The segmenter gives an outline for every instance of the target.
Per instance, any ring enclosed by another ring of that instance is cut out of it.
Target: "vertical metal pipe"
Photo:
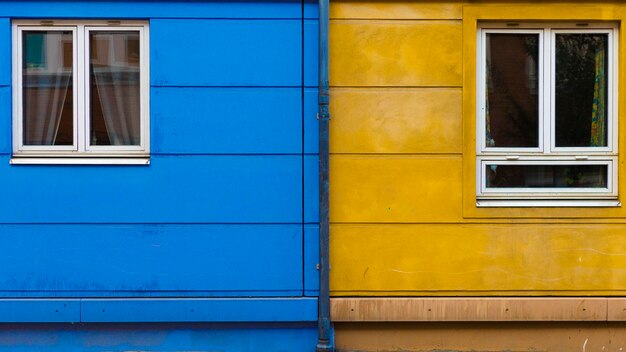
[[[325,352],[334,350],[331,338],[330,303],[329,292],[329,272],[330,268],[329,261],[329,121],[330,117],[329,106],[328,49],[329,14],[329,0],[319,0],[319,46],[318,50],[319,58],[318,112],[319,136],[319,215],[320,219],[319,230],[319,283],[318,316],[318,340],[316,352]]]

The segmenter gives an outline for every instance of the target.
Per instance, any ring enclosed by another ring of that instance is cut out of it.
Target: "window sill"
[[[69,157],[71,158],[45,157],[34,158],[32,157],[14,157],[10,159],[10,165],[150,165],[150,157],[122,158],[101,158],[93,157],[89,158]]]
[[[618,200],[542,200],[510,200],[482,199],[476,201],[476,207],[482,208],[495,207],[524,208],[535,207],[533,208],[550,207],[620,207],[622,203]]]

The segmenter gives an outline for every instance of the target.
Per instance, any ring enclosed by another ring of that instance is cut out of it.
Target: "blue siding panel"
[[[277,323],[273,324],[208,324],[15,324],[2,326],[0,330],[0,352],[68,352],[137,351],[164,352],[181,351],[292,352],[314,352],[317,339],[316,325],[308,323],[294,324]]]
[[[47,322],[51,323],[66,322],[79,322],[81,309],[80,300],[74,299],[53,300],[39,299],[24,299],[12,300],[0,299],[0,323],[5,323],[9,322],[13,323],[30,322],[28,323]]]
[[[317,298],[261,298],[227,299],[121,299],[117,300],[105,299],[86,299],[82,301],[81,321],[89,323],[118,322],[237,322],[313,322],[317,320]]]
[[[0,199],[11,199],[0,207],[0,223],[234,223],[300,223],[302,218],[302,156],[288,156],[153,156],[149,166],[19,165],[9,165],[8,156],[0,157],[0,172],[7,187],[0,188]]]
[[[151,138],[153,153],[224,154],[244,154],[248,153],[267,154],[277,153],[282,154],[299,154],[302,150],[302,107],[301,88],[242,88],[238,89],[208,88],[152,88],[152,124],[153,128]]]
[[[12,149],[12,106],[11,87],[5,86],[0,88],[0,154],[7,154],[11,153]],[[2,71],[0,68],[0,72]]]
[[[301,86],[302,52],[301,20],[191,20],[153,20],[150,25],[151,37],[151,81],[153,86]]]
[[[319,18],[318,4],[318,0],[303,0],[304,4],[304,18],[310,19],[311,18],[315,19]]]
[[[2,225],[0,229],[0,268],[0,295],[7,297],[21,297],[28,291],[42,297],[64,296],[69,297],[93,296],[108,297],[118,292],[128,296],[155,293],[165,296],[175,296],[190,292],[214,292],[213,296],[229,291],[235,295],[246,296],[252,294],[269,296],[288,295],[302,295],[302,225]]]
[[[305,20],[304,23],[304,64],[305,76],[304,80],[307,87],[318,87],[319,83],[318,73],[318,65],[319,61],[318,52],[318,20]]]
[[[37,0],[0,1],[0,17],[31,18],[122,18],[136,19],[155,18],[300,18],[302,13],[300,1],[290,0],[276,0],[268,1],[246,0],[230,1],[226,0],[218,1],[162,1],[158,0],[148,1],[132,1],[110,0],[87,1],[69,0],[59,1]]]
[[[11,59],[12,52],[11,47],[11,23],[9,18],[0,18],[0,82],[0,86],[7,86],[11,84],[11,71]]]
[[[304,288],[306,296],[315,296],[319,295],[319,272],[317,269],[317,265],[319,262],[319,225],[306,225],[304,229],[304,246],[305,250],[304,257]]]
[[[305,88],[304,93],[304,151],[308,154],[317,154],[319,149],[319,126],[317,118],[318,106],[318,92],[317,88]],[[332,97],[331,102],[332,104]]]
[[[319,185],[318,181],[319,159],[317,155],[305,155],[304,164],[304,223],[319,223]]]

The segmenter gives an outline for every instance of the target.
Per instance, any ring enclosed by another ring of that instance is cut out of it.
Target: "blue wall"
[[[267,0],[219,1],[14,1],[0,1],[0,175],[5,184],[0,190],[0,290],[0,323],[48,323],[44,325],[4,325],[0,330],[0,350],[19,350],[20,341],[57,338],[61,350],[99,350],[85,345],[90,337],[110,338],[103,344],[112,348],[152,350],[149,344],[127,341],[125,333],[134,330],[143,336],[161,336],[164,349],[253,351],[265,344],[264,350],[314,350],[317,295],[317,131],[316,119],[317,39],[316,3],[312,1]],[[144,19],[150,23],[151,164],[147,166],[43,166],[11,165],[11,19],[53,19]],[[139,325],[63,325],[67,322],[143,323]],[[145,325],[150,322],[175,322],[179,325]],[[238,321],[253,324],[232,326],[222,323]],[[204,325],[197,322],[211,322],[223,325]],[[267,339],[284,336],[270,344]],[[8,338],[21,335],[25,340]]]
[[[270,351],[298,352],[316,350],[309,345],[316,340],[316,331],[311,324],[248,324],[95,324],[49,324],[9,325],[0,330],[0,352],[65,352],[74,350],[83,352],[122,351],[212,351],[239,351],[243,352]]]

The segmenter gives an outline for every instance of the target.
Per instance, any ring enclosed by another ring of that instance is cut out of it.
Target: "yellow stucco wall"
[[[626,6],[616,3],[580,2],[508,2],[340,1],[331,1],[330,47],[331,123],[331,294],[335,296],[548,295],[626,295],[626,207],[604,208],[481,209],[475,207],[475,118],[476,22],[483,20],[602,20],[622,24],[626,17]],[[626,135],[626,88],[626,35],[620,30],[619,101],[619,194],[622,201],[626,194],[626,144],[621,136]]]

